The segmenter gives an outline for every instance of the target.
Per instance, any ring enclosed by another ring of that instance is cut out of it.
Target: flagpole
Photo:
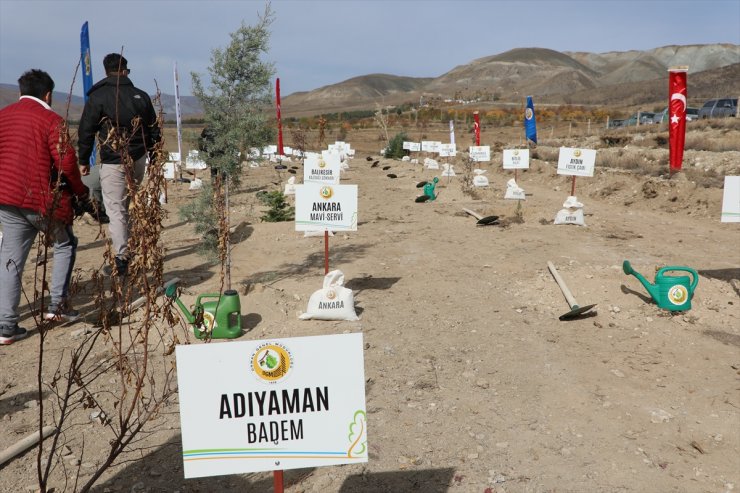
[[[173,67],[173,71],[175,90],[175,103],[176,115],[177,133],[178,155],[179,182],[183,183],[182,168],[182,133],[181,114],[179,90],[179,78],[177,68],[177,63],[175,60]]]
[[[81,49],[81,62],[82,70],[83,92],[83,101],[87,103],[88,97],[88,92],[93,84],[92,66],[91,59],[91,54],[89,36],[89,28],[88,21],[85,21],[82,26],[80,35]],[[93,143],[93,148],[89,160],[90,168],[95,166],[97,151],[97,139]]]

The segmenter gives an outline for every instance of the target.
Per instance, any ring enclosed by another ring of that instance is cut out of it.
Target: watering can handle
[[[203,294],[198,296],[196,300],[196,304],[201,304],[201,300],[205,298],[220,298],[220,294],[216,293],[209,293],[207,294]]]
[[[698,283],[698,273],[693,269],[687,267],[679,266],[667,266],[662,268],[657,272],[656,276],[663,275],[664,272],[676,271],[680,271],[689,273],[692,277],[692,282],[690,288],[690,292],[691,290],[692,294],[695,288]]]

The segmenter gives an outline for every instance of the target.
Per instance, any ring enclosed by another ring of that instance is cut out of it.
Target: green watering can
[[[695,270],[688,267],[676,266],[670,266],[664,267],[658,270],[655,277],[655,284],[651,284],[639,273],[634,270],[628,260],[623,261],[623,270],[626,275],[634,275],[644,286],[660,308],[672,311],[685,311],[691,309],[691,298],[692,298],[699,279],[698,274]],[[690,273],[692,277],[686,276],[669,276],[664,274],[671,271],[680,271]]]
[[[170,284],[165,291],[166,296],[174,300],[182,312],[185,318],[193,327],[194,335],[199,339],[209,338],[220,339],[229,339],[238,337],[242,334],[241,321],[241,310],[239,294],[234,290],[225,290],[221,296],[217,293],[198,295],[192,314],[177,296],[177,284]],[[213,300],[203,302],[202,299],[210,298]]]

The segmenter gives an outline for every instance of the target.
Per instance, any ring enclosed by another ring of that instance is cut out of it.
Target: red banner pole
[[[574,174],[572,177],[571,193],[572,194],[570,195],[575,197],[576,181],[576,177]]]
[[[274,493],[284,493],[283,474],[283,470],[274,470],[273,485]]]
[[[280,80],[281,79],[277,78],[276,83],[276,101],[278,133],[278,156],[283,156],[283,138],[281,118],[281,112],[280,89]]]
[[[328,274],[329,270],[329,234],[328,230],[325,230],[324,239],[324,253],[325,275]]]
[[[474,119],[475,143],[476,146],[480,146],[480,126],[479,113],[480,112],[476,111],[473,113]]]
[[[686,118],[687,96],[687,66],[669,68],[669,91],[668,114],[669,120],[668,124],[669,134],[669,151],[670,175],[681,170],[684,151]]]

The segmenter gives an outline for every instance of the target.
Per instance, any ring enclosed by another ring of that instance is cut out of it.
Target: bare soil
[[[255,191],[280,189],[290,175],[268,164],[244,170],[243,187],[232,196],[232,225],[241,224],[233,249],[232,284],[242,292],[242,310],[247,328],[241,340],[355,332],[364,333],[370,461],[363,465],[286,471],[286,492],[728,492],[740,488],[740,232],[737,224],[719,223],[723,174],[740,174],[740,153],[737,148],[718,152],[686,149],[685,172],[667,179],[667,146],[658,147],[654,139],[666,130],[655,127],[623,131],[626,141],[608,148],[598,134],[543,137],[529,171],[519,173],[518,183],[528,194],[517,223],[517,202],[504,200],[505,184],[514,174],[501,169],[500,146],[490,162],[476,165],[487,170],[490,188],[462,193],[463,158],[455,160],[456,177],[441,179],[436,202],[415,203],[417,181],[431,179],[436,173],[406,162],[379,158],[378,130],[351,130],[346,139],[358,151],[342,181],[359,185],[359,230],[330,238],[330,267],[341,269],[354,293],[360,322],[299,321],[311,293],[322,286],[323,238],[308,238],[294,231],[294,223],[260,223],[264,208],[255,197]],[[96,492],[218,492],[271,491],[271,473],[183,480],[177,401],[172,401],[123,461],[105,473]],[[35,386],[38,334],[0,350],[4,370],[0,378],[0,451],[37,429],[39,418]],[[194,252],[199,242],[192,225],[179,220],[177,208],[195,196],[184,184],[169,184],[168,216],[162,240],[166,246],[165,278],[181,277],[187,303],[198,293],[219,290],[219,268]],[[64,435],[70,454],[55,469],[50,487],[71,492],[75,473],[88,478],[106,452],[109,429],[81,414]],[[652,281],[656,266],[683,265],[699,270],[700,280],[689,311],[675,314],[658,308],[638,281],[620,270],[625,259]],[[596,176],[577,180],[576,196],[585,204],[585,227],[551,224],[570,191],[571,179],[555,174],[559,146],[598,148]],[[80,221],[75,226],[82,247],[76,263],[81,282],[75,304],[85,315],[95,311],[89,279],[102,264],[104,243],[97,227]],[[32,449],[0,468],[0,492],[34,491],[36,454]],[[95,329],[88,320],[54,328],[47,341],[47,358],[62,359],[79,341],[79,328]],[[551,259],[581,305],[597,303],[595,315],[561,323],[557,318],[570,309],[545,264]],[[714,138],[740,143],[740,122],[719,127],[690,123],[687,137],[699,142]],[[519,129],[484,129],[483,144],[519,145]],[[461,208],[502,216],[502,225],[480,227]],[[429,139],[448,140],[442,126],[424,131]],[[458,130],[458,147],[468,147],[471,136]],[[29,288],[34,281],[31,260],[24,274]],[[24,305],[24,326],[32,327],[32,316]],[[391,168],[372,167],[368,156]],[[49,404],[43,424],[53,423]],[[52,363],[43,370],[46,378],[56,369]]]

